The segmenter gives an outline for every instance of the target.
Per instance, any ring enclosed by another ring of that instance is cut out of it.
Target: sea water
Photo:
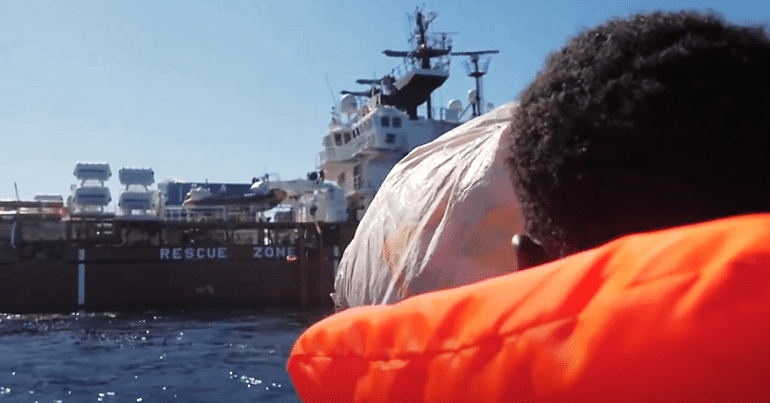
[[[317,316],[277,310],[235,312],[209,311],[128,314],[114,313],[81,313],[46,315],[0,315],[0,402],[246,402],[298,402],[297,397],[285,368],[288,355],[296,338]]]

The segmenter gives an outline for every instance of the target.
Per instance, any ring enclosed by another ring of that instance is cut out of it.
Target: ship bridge
[[[431,93],[444,84],[449,76],[449,64],[448,59],[444,67],[440,65],[435,68],[414,68],[409,70],[398,79],[394,84],[396,91],[392,98],[390,103],[400,109],[405,110],[411,119],[417,119],[417,107],[425,103],[430,101]]]

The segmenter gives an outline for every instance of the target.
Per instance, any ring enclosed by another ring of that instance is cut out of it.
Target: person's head
[[[513,124],[513,143],[509,160],[514,187],[523,211],[528,234],[543,246],[552,258],[591,248],[626,234],[669,227],[743,213],[770,211],[770,41],[762,28],[731,25],[715,15],[692,12],[656,13],[611,21],[577,35],[561,50],[549,56],[542,71],[520,96]]]

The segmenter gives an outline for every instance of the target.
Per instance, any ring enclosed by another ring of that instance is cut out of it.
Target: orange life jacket
[[[305,402],[371,402],[656,401],[767,401],[770,397],[770,214],[754,214],[620,238],[609,244],[535,268],[458,288],[416,296],[392,306],[354,308],[332,316],[309,328],[296,342],[287,366],[299,395]]]

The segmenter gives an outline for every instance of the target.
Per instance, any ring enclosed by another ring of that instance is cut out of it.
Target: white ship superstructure
[[[436,13],[424,14],[418,10],[414,18],[416,27],[411,39],[412,51],[383,51],[386,56],[403,58],[403,65],[380,79],[373,80],[361,79],[356,83],[370,86],[369,90],[356,92],[344,91],[341,99],[334,109],[331,123],[323,138],[318,160],[318,170],[324,178],[335,182],[341,187],[346,197],[349,218],[360,219],[387,175],[396,163],[413,149],[431,141],[462,123],[463,107],[461,101],[453,100],[435,116],[431,103],[431,94],[448,79],[451,55],[487,54],[495,51],[452,53],[451,37],[445,33],[428,33],[428,27]],[[470,99],[472,106],[482,101],[478,89]],[[418,107],[426,103],[426,116],[418,116]],[[481,111],[485,109],[478,105],[473,111]]]

